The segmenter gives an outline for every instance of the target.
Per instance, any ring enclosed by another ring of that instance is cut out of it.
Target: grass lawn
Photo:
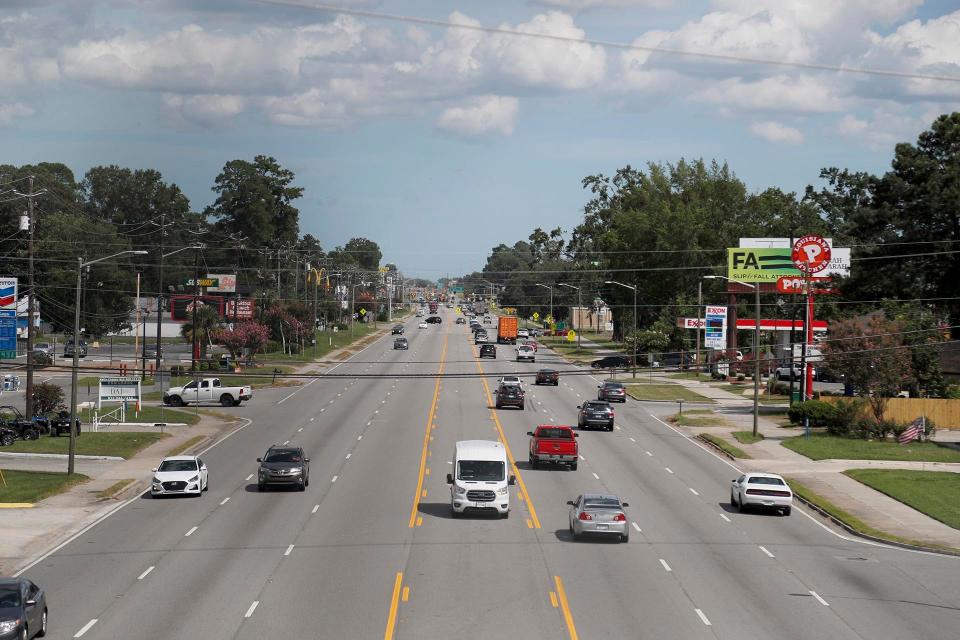
[[[715,414],[711,409],[690,409],[680,414],[676,414],[670,418],[670,421],[681,426],[697,427],[718,426],[729,426],[728,422]]]
[[[0,503],[33,503],[66,490],[89,479],[86,475],[76,473],[71,475],[63,473],[4,470],[3,475],[6,482],[5,486],[0,482]]]
[[[752,444],[760,441],[764,439],[763,435],[759,433],[755,436],[752,431],[739,431],[731,433],[740,443],[747,444]]]
[[[380,329],[389,328],[393,324],[385,322],[378,323],[376,329],[373,323],[358,323],[354,326],[352,335],[350,329],[336,332],[316,331],[316,346],[307,346],[302,353],[291,355],[276,351],[259,354],[258,358],[269,363],[268,368],[272,370],[272,363],[279,362],[309,362],[322,358],[332,351],[342,348],[371,334]]]
[[[180,455],[206,438],[206,436],[199,435],[191,438],[179,446],[168,452],[168,456]]]
[[[706,373],[691,371],[679,372],[667,374],[665,377],[672,379],[693,380],[697,380],[707,382],[709,382],[713,380],[710,374]]]
[[[97,493],[97,497],[103,499],[109,498],[118,493],[125,487],[135,481],[132,479],[123,479],[116,482],[106,489],[102,490]]]
[[[960,473],[907,470],[853,469],[843,473],[955,529],[960,529]]]
[[[629,384],[626,385],[627,393],[633,398],[637,400],[672,401],[682,400],[686,402],[692,402],[713,403],[714,401],[680,385],[676,384],[652,384],[648,383],[635,385]]]
[[[814,433],[809,438],[798,436],[784,440],[782,444],[792,450],[815,460],[830,459],[873,460],[892,460],[942,462],[960,462],[960,451],[941,446],[928,442],[901,445],[893,441],[868,441],[860,439],[842,438],[823,433]]]
[[[746,459],[752,458],[748,454],[719,436],[704,433],[699,435],[700,438],[707,440],[714,444],[735,458]]]
[[[118,456],[124,458],[129,458],[148,446],[164,438],[170,434],[156,433],[128,432],[103,432],[95,433],[83,432],[76,441],[76,454],[81,455],[91,455]],[[37,440],[27,441],[18,440],[11,446],[5,447],[3,451],[14,452],[59,454],[68,454],[69,437],[42,437]]]
[[[191,411],[177,410],[164,407],[154,406],[149,406],[143,405],[138,415],[132,408],[128,408],[126,415],[127,422],[141,422],[148,423],[165,422],[169,423],[174,422],[192,425],[198,423],[200,418]],[[92,421],[92,411],[88,409],[83,409],[79,414],[81,419],[84,423],[88,423]]]

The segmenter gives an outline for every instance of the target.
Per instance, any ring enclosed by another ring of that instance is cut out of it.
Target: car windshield
[[[472,481],[502,481],[505,477],[505,464],[501,461],[487,461],[461,460],[458,464],[458,479]]]
[[[616,497],[591,497],[584,500],[584,509],[621,509],[621,503]]]
[[[608,390],[621,390],[624,388],[622,384],[618,383],[605,383],[604,388]]]
[[[302,457],[299,452],[291,451],[275,451],[267,454],[267,455],[263,461],[272,463],[283,462],[287,462],[298,463],[302,461]]]
[[[771,477],[748,477],[748,483],[753,484],[776,485],[782,486],[785,484],[784,481],[779,478]]]
[[[0,585],[0,608],[11,608],[20,606],[20,596],[19,587],[15,584],[10,584],[6,585]]]
[[[543,438],[564,439],[573,439],[574,435],[571,431],[566,429],[547,428],[538,430],[538,436]]]
[[[198,468],[196,460],[164,460],[158,468],[158,472],[171,472],[194,471]]]
[[[606,403],[590,402],[584,405],[584,408],[588,410],[598,411],[607,409],[608,405]]]

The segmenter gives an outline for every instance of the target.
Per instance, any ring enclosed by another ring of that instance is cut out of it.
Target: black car
[[[588,401],[577,408],[580,409],[578,420],[578,425],[581,429],[587,427],[599,427],[604,428],[608,431],[612,431],[614,427],[614,411],[608,402],[604,401]]]
[[[479,358],[489,357],[495,359],[496,359],[496,346],[493,344],[482,344],[479,351]]]
[[[463,317],[458,317],[456,320],[456,324],[466,324],[466,319]]]
[[[539,385],[542,384],[551,384],[554,386],[559,386],[559,372],[551,369],[541,369],[537,371],[535,379],[535,384]]]
[[[256,459],[260,464],[258,475],[258,490],[264,491],[269,485],[292,486],[303,492],[309,484],[309,460],[301,447],[285,446],[271,446],[262,458]]]
[[[441,324],[442,322],[442,318],[438,316],[431,316],[426,318],[426,322],[429,324]]]
[[[70,339],[65,343],[63,356],[72,358],[74,354],[74,343],[73,339]],[[78,357],[83,358],[87,356],[88,348],[86,342],[80,339],[79,344]]]
[[[14,578],[0,577],[0,638],[20,640],[46,636],[48,623],[48,610],[44,591],[31,581],[25,578]]]
[[[516,407],[522,410],[525,408],[525,395],[522,389],[519,385],[512,384],[508,385],[501,385],[495,392],[496,398],[495,405],[497,409],[509,406]]]
[[[622,355],[613,355],[611,356],[606,356],[600,359],[591,362],[591,367],[595,369],[601,369],[628,368],[630,365],[630,358]]]
[[[50,421],[50,425],[51,435],[61,436],[70,434],[70,413],[67,411],[60,411],[55,418]],[[81,432],[81,422],[79,418],[75,418],[75,431],[78,438]]]
[[[394,340],[394,350],[408,350],[408,342],[406,338],[401,337]]]
[[[620,383],[607,381],[598,386],[598,400],[626,402],[626,393],[624,385]]]
[[[403,325],[399,324],[393,326],[392,331],[392,335],[403,335],[404,333],[404,329]]]

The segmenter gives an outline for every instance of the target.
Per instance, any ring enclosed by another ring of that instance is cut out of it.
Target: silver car
[[[608,535],[617,535],[620,542],[629,542],[629,523],[624,510],[629,504],[620,500],[617,495],[588,493],[580,496],[576,499],[567,503],[570,507],[569,514],[569,530],[575,541],[585,534]]]

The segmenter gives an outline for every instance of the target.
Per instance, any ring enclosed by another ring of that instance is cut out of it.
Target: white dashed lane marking
[[[772,558],[776,557],[771,552],[764,547],[764,546],[760,545],[759,548],[764,554],[771,558]]]
[[[143,573],[138,576],[137,580],[142,580],[150,573],[154,570],[155,566],[149,566]]]

